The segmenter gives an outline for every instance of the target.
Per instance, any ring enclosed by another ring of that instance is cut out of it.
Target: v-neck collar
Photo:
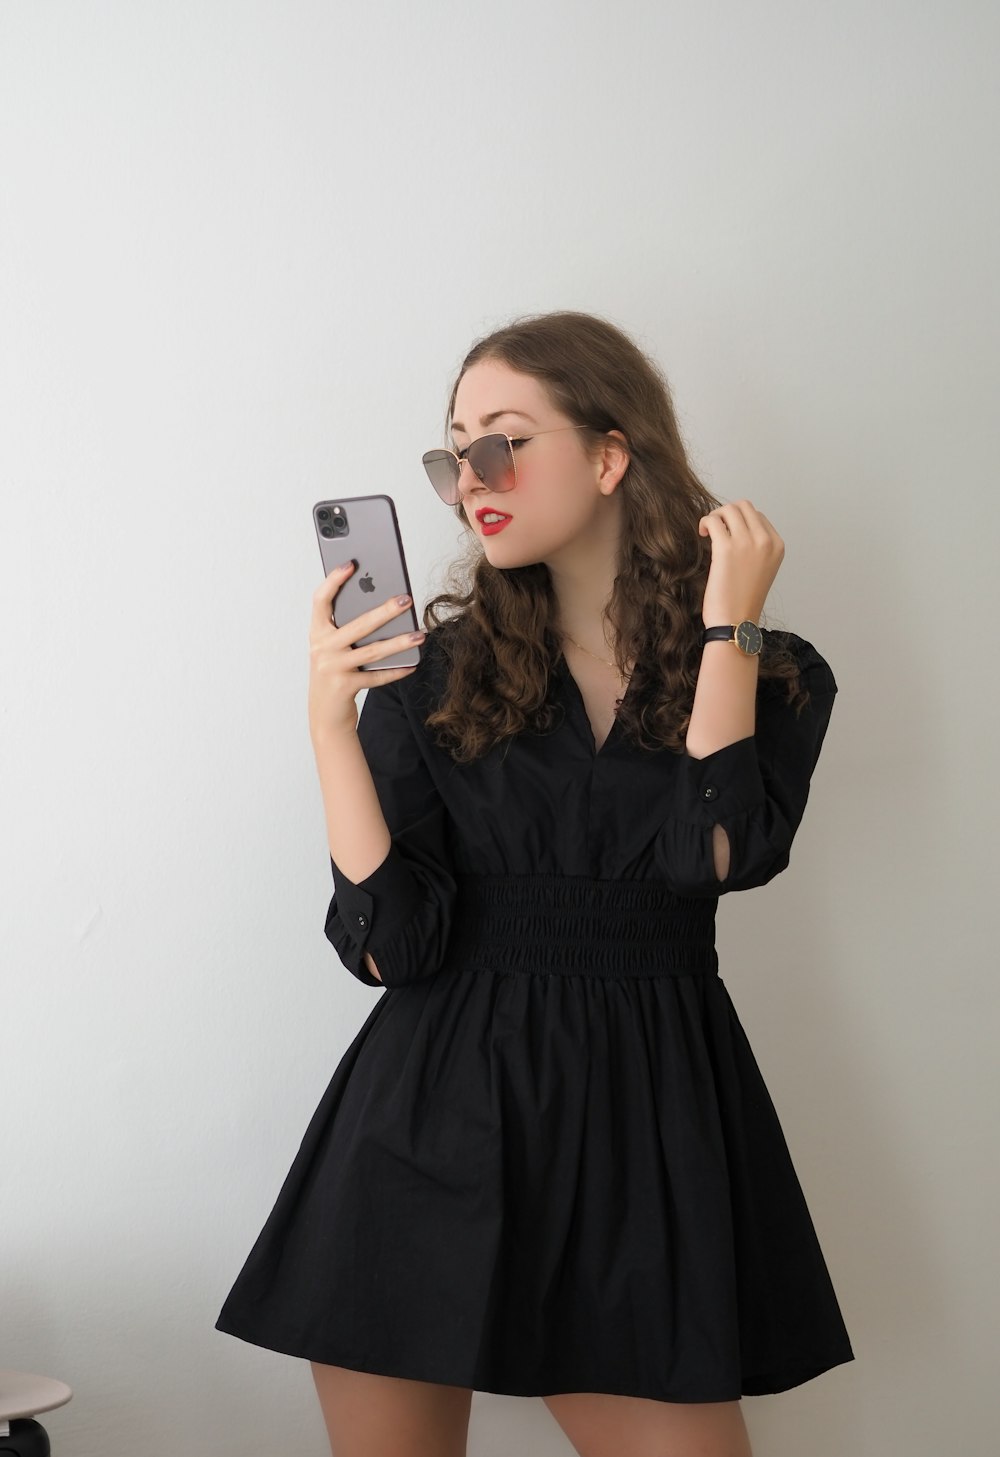
[[[598,748],[580,687],[567,662],[564,652],[559,649],[556,660],[556,670],[562,679],[584,728],[587,741],[590,745],[592,758],[596,760],[601,757],[609,747],[613,738],[620,732],[620,723],[617,713],[602,744]],[[622,704],[629,698],[634,680],[634,674],[626,687],[622,700]]]

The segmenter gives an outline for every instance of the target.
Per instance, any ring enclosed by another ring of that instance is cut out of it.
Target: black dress
[[[598,752],[578,685],[560,655],[550,686],[563,718],[550,734],[522,733],[471,765],[456,765],[422,722],[444,683],[443,627],[431,629],[415,673],[367,692],[357,727],[394,843],[381,866],[355,884],[331,861],[335,890],[324,929],[347,970],[382,992],[339,1064],[307,1128],[273,1208],[217,1318],[216,1329],[278,1352],[349,1368],[520,1396],[592,1391],[694,1403],[788,1390],[854,1357],[822,1251],[770,1096],[719,971],[714,932],[718,896],[763,885],[787,867],[838,688],[829,666],[808,641],[786,632],[813,698],[797,720],[772,682],[759,679],[755,734],[701,758],[631,746],[618,719]],[[727,830],[732,854],[727,880],[716,879],[711,841],[715,822]],[[370,950],[384,981],[381,985],[362,963]]]

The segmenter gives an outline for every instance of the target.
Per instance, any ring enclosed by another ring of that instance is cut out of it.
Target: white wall
[[[722,970],[779,1108],[858,1357],[793,1392],[743,1403],[757,1451],[778,1457],[992,1450],[996,1303],[996,994],[998,285],[996,7],[983,3],[531,4],[350,7],[308,3],[8,3],[0,5],[0,472],[0,733],[4,1080],[0,1364],[68,1380],[75,1398],[45,1420],[57,1454],[97,1457],[328,1452],[307,1365],[218,1334],[212,1326],[335,1066],[377,997],[343,970],[322,932],[331,879],[306,719],[308,617],[321,569],[309,512],[319,495],[377,487],[395,498],[422,608],[459,534],[419,467],[439,433],[451,374],[474,337],[520,312],[572,306],[606,314],[634,334],[667,368],[697,467],[722,499],[750,496],[787,541],[768,617],[816,642],[835,668],[841,691],[793,868],[768,888],[720,903]],[[541,1402],[476,1394],[470,1454],[570,1451]]]

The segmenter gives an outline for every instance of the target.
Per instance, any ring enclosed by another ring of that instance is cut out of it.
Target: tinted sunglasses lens
[[[422,458],[424,467],[428,477],[436,492],[445,503],[451,505],[457,504],[459,500],[458,485],[459,472],[455,458],[449,451],[433,450],[424,454]]]
[[[478,439],[470,445],[467,457],[477,477],[490,489],[497,492],[503,492],[512,489],[515,483],[513,454],[507,436],[503,434],[489,434]]]
[[[491,490],[502,492],[512,489],[515,483],[513,452],[505,434],[491,434],[479,438],[471,444],[466,453],[466,458],[475,475]],[[460,502],[458,487],[460,468],[453,453],[443,450],[432,450],[423,455],[422,460],[426,473],[439,497],[447,504],[454,505]]]

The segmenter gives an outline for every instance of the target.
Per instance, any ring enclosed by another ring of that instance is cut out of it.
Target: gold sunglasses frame
[[[516,489],[517,479],[516,457],[513,448],[514,443],[527,443],[539,436],[567,430],[579,430],[592,428],[585,425],[571,425],[563,427],[554,427],[548,430],[536,431],[530,436],[511,437],[503,432],[489,432],[476,440],[486,439],[492,436],[501,436],[507,440],[514,476],[514,484],[507,489]],[[425,453],[421,460],[427,472],[427,455],[450,455],[456,462],[458,469],[454,485],[457,492],[463,464],[468,463],[463,457],[467,456],[467,451],[478,441],[473,441],[459,454],[446,447],[440,447]],[[459,492],[457,501],[445,502],[431,480],[431,485],[439,499],[449,508],[463,505],[463,498]]]

